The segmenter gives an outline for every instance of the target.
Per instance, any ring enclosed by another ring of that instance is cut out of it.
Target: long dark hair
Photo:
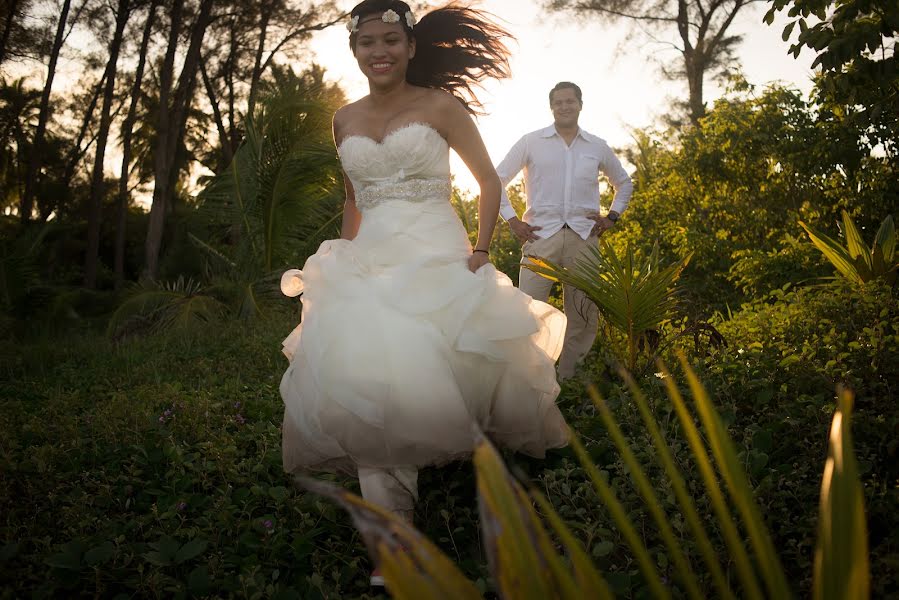
[[[427,13],[411,28],[406,21],[406,14],[410,7],[400,0],[365,0],[352,9],[349,17],[361,19],[393,9],[400,17],[399,22],[410,38],[416,40],[416,54],[409,64],[405,80],[414,85],[445,90],[459,99],[471,114],[481,114],[483,107],[473,88],[480,86],[485,79],[494,78],[498,79],[510,77],[509,52],[503,38],[513,39],[510,33],[492,20],[492,15],[479,10],[452,3]],[[350,46],[355,50],[357,33],[351,31]]]

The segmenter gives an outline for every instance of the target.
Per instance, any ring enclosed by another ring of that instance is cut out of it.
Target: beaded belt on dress
[[[400,200],[412,202],[422,202],[437,199],[446,201],[452,192],[451,181],[447,178],[429,178],[427,179],[411,179],[400,181],[379,183],[368,185],[356,192],[355,200],[357,208],[362,209],[371,208],[383,202],[391,200]]]

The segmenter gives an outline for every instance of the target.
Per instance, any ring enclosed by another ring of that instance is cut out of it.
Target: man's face
[[[563,127],[573,127],[577,125],[580,112],[582,108],[582,104],[578,99],[574,89],[570,88],[563,88],[553,92],[550,104],[556,125]]]

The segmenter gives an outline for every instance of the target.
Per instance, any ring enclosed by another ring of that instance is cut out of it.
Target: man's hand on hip
[[[509,226],[515,236],[523,243],[534,240],[541,239],[534,232],[542,229],[538,226],[532,226],[516,217],[514,217],[508,221]]]
[[[605,216],[604,216],[597,213],[588,217],[595,222],[595,224],[590,233],[591,236],[600,236],[607,230],[615,226],[615,222]]]

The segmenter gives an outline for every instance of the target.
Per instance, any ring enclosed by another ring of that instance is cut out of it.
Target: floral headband
[[[396,23],[400,21],[400,17],[398,13],[392,9],[389,9],[381,15],[381,20],[386,23]],[[347,24],[347,28],[350,33],[357,33],[360,17],[356,15],[349,20]],[[410,9],[405,14],[405,20],[410,30],[413,29],[416,21]]]

